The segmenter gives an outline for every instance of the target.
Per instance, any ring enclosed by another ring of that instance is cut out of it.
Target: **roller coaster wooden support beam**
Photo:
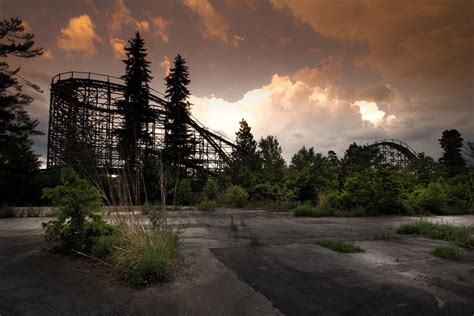
[[[52,78],[49,120],[47,164],[48,168],[66,165],[78,160],[86,161],[99,169],[120,170],[123,166],[123,162],[120,158],[117,150],[118,140],[114,130],[121,125],[123,119],[116,107],[117,101],[123,98],[125,87],[121,78],[92,73],[76,72],[68,72],[59,74]],[[230,163],[230,154],[235,145],[224,136],[210,130],[190,116],[188,122],[193,137],[198,141],[195,154],[194,160],[199,162],[199,168],[207,172],[215,172],[221,170]],[[163,149],[165,132],[164,128],[166,99],[157,91],[151,89],[148,102],[157,115],[157,121],[148,124],[146,128],[150,131],[155,142],[153,150],[158,152]]]

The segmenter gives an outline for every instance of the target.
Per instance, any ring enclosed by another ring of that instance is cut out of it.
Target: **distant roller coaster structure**
[[[385,139],[366,144],[367,147],[376,147],[379,151],[383,158],[385,163],[402,167],[406,167],[410,161],[417,157],[417,153],[407,144],[399,140],[393,139]]]
[[[121,126],[123,119],[116,106],[117,101],[122,100],[125,89],[123,80],[116,77],[88,72],[65,72],[52,77],[48,134],[47,169],[65,165],[74,164],[81,160],[87,161],[94,164],[97,169],[106,169],[112,172],[122,169],[124,164],[118,153],[118,135],[113,131]],[[206,172],[217,172],[223,169],[230,161],[230,154],[235,145],[223,135],[206,127],[191,115],[186,122],[196,142],[196,147],[193,160],[197,162],[196,168]],[[155,122],[147,124],[146,128],[151,134],[154,140],[154,150],[159,151],[163,149],[165,132],[164,127],[166,98],[156,90],[150,89],[149,104],[155,112],[157,118]]]
[[[114,131],[121,126],[123,119],[116,106],[117,101],[123,99],[125,87],[122,79],[106,75],[88,72],[65,72],[52,77],[48,133],[47,164],[48,169],[61,166],[75,164],[81,161],[85,161],[100,170],[107,170],[113,173],[122,169],[124,164],[118,153],[118,136]],[[190,131],[196,141],[196,148],[193,159],[198,164],[194,166],[199,171],[215,173],[220,171],[231,162],[230,154],[236,146],[232,141],[220,133],[207,128],[194,117],[189,116],[187,122]],[[378,148],[386,163],[405,167],[410,161],[416,157],[416,153],[410,146],[403,142],[395,139],[385,139],[365,145]],[[164,127],[166,98],[159,92],[150,88],[149,103],[155,113],[158,120],[145,126],[154,139],[154,149],[158,152],[163,149],[165,131]]]

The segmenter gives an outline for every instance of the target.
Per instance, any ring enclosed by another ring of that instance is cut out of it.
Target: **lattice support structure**
[[[378,148],[380,153],[383,157],[385,163],[402,167],[406,167],[410,161],[416,158],[417,154],[409,145],[401,141],[394,139],[386,139],[365,145],[369,147],[374,147]]]
[[[110,173],[123,168],[124,162],[120,159],[118,151],[118,138],[114,131],[121,126],[123,118],[116,108],[117,101],[122,99],[125,88],[121,79],[109,76],[91,73],[69,72],[53,77],[51,87],[48,140],[47,168],[51,168],[79,162],[90,164],[99,169],[107,169]],[[194,160],[199,162],[199,168],[204,171],[215,172],[222,170],[230,161],[230,154],[235,145],[223,136],[211,131],[189,116],[188,124],[191,132],[197,142]],[[149,104],[156,113],[158,119],[146,127],[151,133],[154,140],[154,150],[159,151],[163,149],[165,112],[164,107],[167,101],[155,91],[149,97]]]

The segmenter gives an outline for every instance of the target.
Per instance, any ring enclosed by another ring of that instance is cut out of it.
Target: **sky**
[[[205,125],[234,139],[242,117],[248,122],[256,139],[270,135],[277,136],[287,160],[303,146],[314,147],[318,153],[333,150],[341,156],[351,142],[362,144],[392,137],[406,142],[418,152],[424,152],[438,159],[441,152],[438,141],[443,130],[457,128],[466,141],[474,141],[474,1],[349,0],[110,0],[0,0],[1,18],[18,17],[24,21],[25,28],[35,34],[36,44],[44,49],[43,56],[28,60],[8,57],[11,66],[21,66],[21,74],[41,86],[44,92],[40,94],[24,88],[36,99],[28,109],[30,115],[40,121],[39,129],[47,133],[50,81],[55,74],[74,70],[120,76],[124,73],[123,48],[136,31],[140,32],[146,43],[153,77],[151,87],[164,92],[164,79],[177,54],[181,54],[189,65],[192,113]],[[34,138],[34,150],[45,159],[47,135]]]

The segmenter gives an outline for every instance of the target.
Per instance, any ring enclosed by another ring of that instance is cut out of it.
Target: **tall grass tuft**
[[[474,248],[474,226],[457,226],[445,223],[432,223],[422,220],[408,224],[402,224],[396,232],[400,234],[417,235],[434,239],[449,241],[459,246],[467,248]]]

